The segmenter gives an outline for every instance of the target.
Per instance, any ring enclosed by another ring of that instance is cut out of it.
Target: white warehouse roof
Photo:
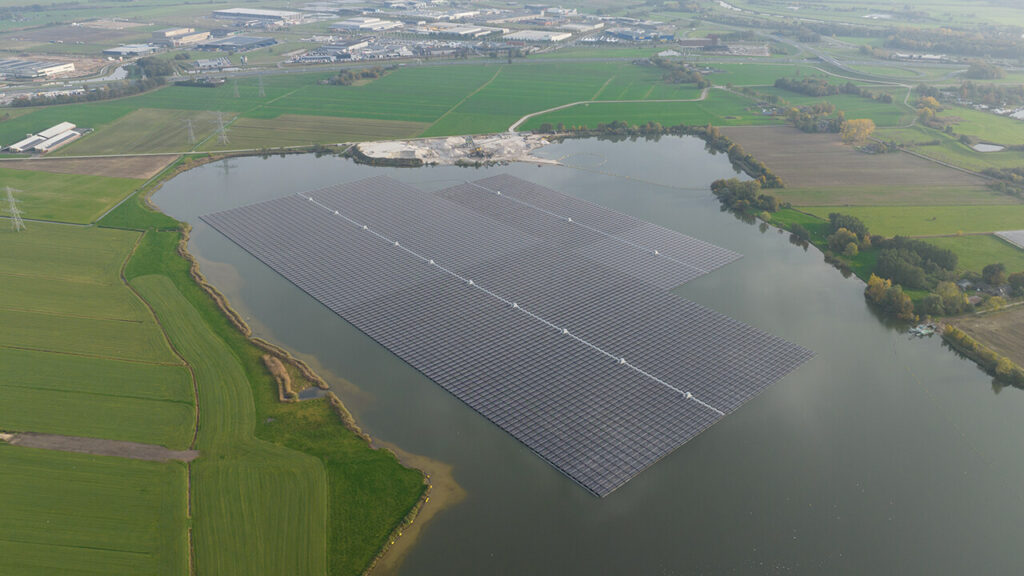
[[[75,128],[76,124],[69,122],[62,122],[38,133],[38,136],[46,139],[51,138]]]

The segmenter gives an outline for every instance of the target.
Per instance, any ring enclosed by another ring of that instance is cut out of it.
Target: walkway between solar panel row
[[[205,216],[204,220],[503,429],[587,489],[603,497],[811,357],[808,351],[668,293],[667,289],[735,260],[735,253],[506,175],[428,194],[386,178],[375,178]]]

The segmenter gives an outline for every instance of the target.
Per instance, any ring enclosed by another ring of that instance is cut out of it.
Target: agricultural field
[[[153,443],[181,449],[190,443],[194,421],[190,380],[164,341],[161,332],[143,305],[119,280],[119,272],[139,233],[30,222],[28,230],[17,234],[5,230],[0,272],[5,290],[0,313],[5,329],[0,332],[0,362],[6,369],[0,380],[0,430],[66,434]],[[184,574],[187,570],[187,544],[185,532],[185,469],[180,463],[159,463],[40,450],[0,445],[0,506],[5,512],[0,530],[0,574]]]
[[[68,158],[52,157],[28,159],[9,159],[0,163],[0,169],[23,170],[59,174],[71,174],[101,176],[107,176],[117,178],[146,179],[153,177],[177,158],[173,155],[148,155],[146,156],[125,156],[114,158]]]
[[[1008,274],[1024,270],[1024,251],[1008,243],[993,235],[979,235],[933,238],[926,240],[940,247],[950,249],[958,255],[958,266],[960,270],[970,271],[980,274],[986,265],[994,263],[1003,263],[1007,268]]]
[[[114,362],[104,359],[0,347],[0,360],[9,376],[0,383],[4,402],[0,404],[0,429],[80,436],[156,444],[173,449],[186,449],[191,441],[194,421],[191,381],[185,367],[126,362]]]
[[[717,63],[708,65],[719,72],[708,74],[707,78],[717,85],[723,85],[730,84],[736,87],[751,86],[771,86],[779,77],[790,77],[802,75],[820,74],[819,70],[811,66],[802,64],[764,63],[755,64],[735,63]]]
[[[96,131],[58,152],[66,156],[139,152],[188,151],[187,120],[191,119],[199,149],[215,149],[216,112],[221,112],[234,131],[230,149],[306,144],[325,138],[329,141],[502,132],[523,115],[575,101],[596,100],[691,100],[701,96],[695,86],[665,84],[660,69],[623,62],[551,62],[528,60],[509,65],[498,62],[467,66],[421,66],[400,68],[361,86],[335,86],[320,84],[329,74],[266,75],[262,80],[266,96],[260,98],[258,77],[244,77],[215,88],[169,86],[149,93],[108,102],[40,108],[0,124],[0,142],[12,141],[66,119]],[[610,113],[636,123],[655,121],[665,124],[684,122],[778,122],[745,112],[746,100],[722,93],[698,107],[667,103],[601,105],[600,122]],[[305,120],[321,125],[318,133],[338,131],[348,137],[304,137],[297,129],[277,130],[281,123],[300,116],[335,118],[337,123],[325,129],[323,120]],[[596,115],[565,111],[590,120]],[[377,122],[360,123],[357,119]]]
[[[651,121],[667,126],[682,124],[697,125],[711,123],[717,126],[779,124],[783,121],[777,117],[761,115],[759,110],[747,110],[753,103],[746,98],[723,90],[711,89],[705,101],[673,103],[654,102],[610,103],[594,102],[533,117],[521,126],[520,130],[536,130],[542,123],[561,124],[568,126],[586,126],[594,129],[598,124],[622,121],[636,125],[644,124]]]
[[[1008,357],[1019,366],[1024,366],[1024,348],[1020,345],[1024,340],[1024,306],[1017,306],[1011,309],[982,315],[975,315],[958,318],[953,322],[956,326],[1001,355]]]
[[[4,518],[0,525],[0,573],[23,576],[70,575],[116,575],[131,576],[142,574],[181,576],[188,573],[185,494],[186,476],[184,464],[176,462],[153,462],[8,446],[0,442],[0,499]]]
[[[789,126],[781,127],[723,127],[722,133],[737,143],[781,177],[786,187],[775,192],[780,198],[798,205],[840,206],[847,205],[982,204],[1002,204],[1017,203],[1013,198],[988,189],[983,179],[905,154],[864,154],[843,143],[837,134],[807,134]]]
[[[0,357],[9,371],[0,384],[5,400],[0,407],[0,429],[66,434],[153,443],[183,449],[191,438],[193,419],[191,386],[186,372],[165,343],[159,329],[143,304],[120,282],[118,274],[138,235],[128,232],[32,223],[30,229],[17,235],[6,231],[5,250],[0,257],[0,271],[6,294],[0,306],[0,316],[6,328],[0,334]]]
[[[944,120],[953,124],[953,128],[957,134],[965,134],[979,139],[984,142],[1008,146],[1024,145],[1024,122],[1008,117],[957,106],[947,107],[937,115]]]
[[[55,152],[53,156],[95,155],[118,154],[127,151],[137,154],[187,152],[194,146],[188,139],[188,123],[191,122],[193,135],[197,142],[210,138],[218,128],[216,113],[208,111],[156,109],[141,108],[117,119],[100,130],[87,135]],[[229,122],[233,116],[225,114],[224,121]]]
[[[759,87],[755,89],[760,93],[771,95],[776,95],[797,106],[814,104],[826,101],[835,105],[836,109],[843,111],[847,119],[855,119],[866,118],[871,119],[878,127],[900,127],[908,124],[915,118],[916,112],[903,104],[903,98],[906,93],[906,89],[878,89],[868,85],[873,92],[887,92],[893,95],[894,102],[888,103],[850,94],[844,94],[816,97],[808,96],[782,89],[771,87]]]
[[[272,119],[242,117],[229,125],[229,142],[222,145],[216,137],[210,138],[201,146],[202,150],[259,148],[272,141],[275,146],[301,146],[315,144],[332,144],[344,142],[409,138],[419,135],[430,124],[413,122],[284,114]]]
[[[855,216],[864,222],[873,234],[888,236],[900,235],[907,236],[951,235],[962,233],[990,232],[1017,228],[1024,219],[1024,204],[1001,206],[848,206],[838,210],[833,206],[825,207],[805,206],[800,209],[826,219],[828,214],[836,211]]]
[[[77,223],[90,223],[141,185],[143,181],[137,179],[41,172],[5,168],[6,163],[0,163],[0,192],[5,185],[18,190],[15,194],[24,218]]]

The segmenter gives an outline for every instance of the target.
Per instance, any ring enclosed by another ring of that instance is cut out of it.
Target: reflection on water
[[[1019,433],[1024,397],[1013,390],[994,395],[989,377],[933,339],[913,339],[879,321],[864,304],[862,282],[838,274],[813,247],[793,245],[788,237],[723,214],[707,187],[713,179],[735,175],[724,156],[707,155],[700,140],[665,136],[658,142],[569,141],[540,150],[547,157],[606,157],[598,170],[521,165],[487,168],[377,169],[335,158],[304,156],[235,159],[229,174],[215,164],[180,175],[158,191],[154,201],[173,215],[195,225],[191,245],[209,276],[248,317],[259,334],[280,343],[359,387],[337,389],[367,433],[412,452],[451,464],[457,481],[468,491],[464,502],[441,512],[423,532],[400,569],[402,574],[524,574],[863,573],[1010,574],[1024,571],[1019,542],[1020,519],[1024,517],[1024,468]],[[744,258],[675,290],[682,296],[813,350],[817,357],[604,500],[592,497],[491,424],[196,219],[200,214],[382,173],[430,190],[504,171],[743,253]]]

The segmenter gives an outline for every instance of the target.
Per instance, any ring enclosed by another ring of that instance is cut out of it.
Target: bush
[[[789,228],[792,235],[796,237],[796,238],[805,242],[809,242],[810,238],[810,233],[805,227],[798,223],[793,223]]]
[[[865,292],[865,297],[868,302],[887,315],[902,320],[915,320],[914,307],[912,300],[903,291],[900,285],[895,285],[890,281],[871,274]]]
[[[993,263],[984,267],[982,273],[982,277],[985,283],[994,286],[1001,286],[1007,282],[1006,271],[1005,265],[1001,263]]]

